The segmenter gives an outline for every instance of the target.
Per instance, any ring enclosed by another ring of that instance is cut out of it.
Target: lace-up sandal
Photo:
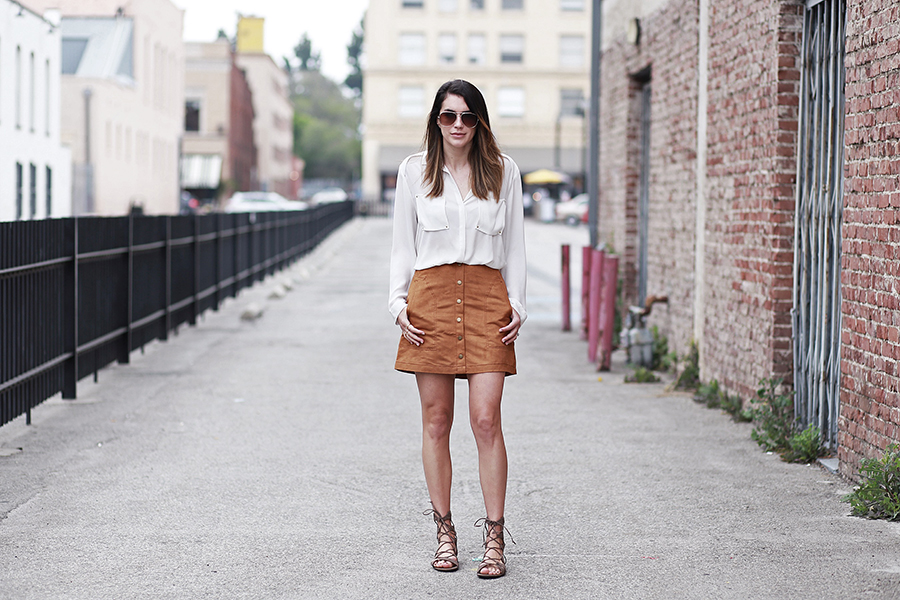
[[[447,572],[456,571],[459,567],[457,545],[457,534],[451,519],[451,513],[448,511],[446,515],[442,515],[437,511],[432,508],[422,513],[425,515],[432,515],[434,520],[437,525],[437,535],[438,547],[433,559],[431,565],[435,570]],[[439,565],[439,563],[449,563],[449,566]]]
[[[484,579],[497,578],[506,575],[506,558],[504,552],[505,547],[504,530],[509,534],[509,530],[504,526],[504,518],[500,518],[497,522],[486,518],[482,518],[475,522],[475,527],[483,527],[483,544],[485,551],[477,572],[477,576]],[[487,570],[494,567],[498,572],[494,573]],[[515,541],[510,534],[510,539],[515,545]]]

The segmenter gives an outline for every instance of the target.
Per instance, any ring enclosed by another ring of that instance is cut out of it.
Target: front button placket
[[[464,295],[463,274],[466,267],[461,264],[457,264],[458,276],[456,283],[457,287],[457,298],[456,302],[457,308],[457,342],[458,358],[459,362],[458,367],[458,372],[465,372],[465,325],[464,319],[465,315],[465,306],[463,301]]]

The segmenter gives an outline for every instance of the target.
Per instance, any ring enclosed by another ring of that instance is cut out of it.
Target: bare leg
[[[503,518],[504,514],[508,467],[506,450],[501,425],[501,402],[505,373],[483,373],[469,375],[469,406],[470,422],[476,441],[479,457],[479,473],[487,517],[490,521],[498,521]],[[486,549],[485,555],[501,560],[503,554],[502,548],[497,544]],[[499,574],[500,570],[497,566],[484,566],[479,571],[485,574]]]
[[[452,477],[452,468],[449,442],[454,410],[454,375],[417,373],[416,378],[421,400],[423,431],[422,458],[426,481],[433,508],[441,515],[447,515],[450,511],[450,496]],[[450,563],[437,560],[436,567],[449,567]]]

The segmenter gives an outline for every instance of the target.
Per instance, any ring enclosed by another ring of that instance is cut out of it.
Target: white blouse
[[[395,321],[405,306],[409,286],[415,271],[445,264],[460,263],[486,266],[500,270],[506,285],[511,306],[525,322],[526,268],[522,190],[520,172],[514,160],[502,154],[504,173],[499,202],[493,199],[493,193],[488,200],[478,199],[471,190],[464,199],[448,168],[444,167],[444,191],[441,197],[429,197],[423,181],[425,154],[420,152],[405,159],[400,165],[397,180],[393,220],[393,241],[391,257],[389,309]]]

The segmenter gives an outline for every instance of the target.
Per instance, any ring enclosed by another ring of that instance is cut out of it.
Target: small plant
[[[753,407],[749,413],[755,425],[751,436],[765,451],[784,451],[790,448],[790,439],[793,433],[793,392],[787,394],[777,393],[782,381],[779,377],[760,380],[760,387],[757,392],[757,399],[752,400]]]
[[[804,431],[792,435],[788,442],[789,448],[782,454],[782,458],[789,462],[810,463],[824,455],[824,448],[822,441],[820,429],[811,423]]]
[[[752,420],[747,411],[743,410],[743,403],[740,396],[727,394],[723,393],[720,402],[720,408],[729,414],[734,422],[748,422]]]
[[[719,407],[722,393],[719,388],[718,380],[714,379],[708,383],[699,385],[697,392],[692,398],[696,401],[704,404],[709,408],[715,408]]]
[[[660,334],[657,326],[651,326],[651,332],[653,337],[652,354],[652,362],[651,369],[655,371],[668,371],[671,367],[672,363],[666,360],[669,356],[668,343],[667,337]]]
[[[628,383],[654,383],[659,381],[659,377],[655,375],[652,371],[644,367],[640,366],[635,368],[632,374],[625,377],[624,381]]]
[[[851,511],[853,515],[873,519],[885,519],[893,521],[900,520],[900,447],[896,444],[892,444],[886,450],[884,455],[879,459],[862,459],[860,465],[861,484],[851,493],[844,497],[843,501],[851,503]]]
[[[674,389],[682,389],[686,390],[693,389],[697,389],[699,382],[699,352],[697,348],[696,343],[692,341],[687,355],[683,357],[684,364],[674,383]]]

